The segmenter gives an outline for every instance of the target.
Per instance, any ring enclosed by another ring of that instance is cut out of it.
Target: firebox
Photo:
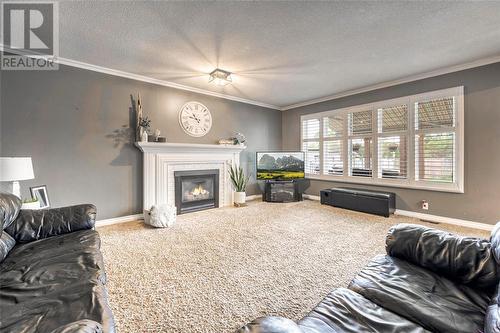
[[[213,170],[201,170],[179,171],[174,171],[175,185],[175,202],[177,209],[177,214],[182,214],[190,212],[219,207],[219,172],[218,168]]]

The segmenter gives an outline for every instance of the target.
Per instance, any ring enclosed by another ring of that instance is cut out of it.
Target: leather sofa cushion
[[[494,295],[488,308],[485,320],[485,333],[500,333],[500,284],[498,284]],[[500,262],[500,221],[493,229],[490,237],[493,252],[497,262]]]
[[[433,272],[399,259],[381,255],[374,258],[352,281],[349,288],[359,293],[373,302],[414,322],[433,332],[462,333],[478,333],[483,331],[484,319],[490,297],[485,291],[475,290],[467,286],[458,284]]]
[[[500,263],[500,222],[498,222],[492,230],[490,240],[493,253],[495,257],[497,263]]]
[[[236,333],[303,333],[300,329],[296,323],[289,319],[281,317],[273,316],[264,317],[258,318],[247,324],[236,331]]]
[[[499,308],[500,302],[500,284],[497,288],[488,308],[486,313],[484,329],[484,333],[500,333],[500,306]]]
[[[12,249],[15,246],[16,242],[8,233],[5,232],[0,235],[0,264],[5,259],[8,254]]]
[[[0,311],[2,315],[2,320],[0,324],[0,332],[50,332],[63,326],[86,319],[99,323],[105,332],[113,332],[113,320],[106,298],[104,265],[102,256],[99,250],[100,242],[98,232],[91,230],[83,230],[15,246],[8,257],[0,265]]]
[[[299,326],[304,333],[335,333],[339,332],[352,333],[376,333],[380,332],[389,333],[423,333],[428,331],[416,324],[372,302],[360,295],[350,290],[343,288],[339,288],[332,292],[305,317],[298,322]]]
[[[499,276],[497,272],[497,266],[489,240],[470,237],[462,237],[438,230],[410,224],[398,224],[390,229],[386,239],[386,246],[387,254],[410,262],[438,273],[462,284],[467,284],[476,288],[486,288],[491,290],[495,288],[499,280]]]

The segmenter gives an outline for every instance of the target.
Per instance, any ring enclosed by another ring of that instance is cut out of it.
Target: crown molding
[[[196,93],[215,97],[253,105],[276,110],[281,110],[281,107],[261,102],[225,94],[188,86],[164,80],[157,79],[141,75],[128,72],[91,64],[63,57],[57,57],[55,62],[64,65],[87,70],[130,79],[138,81],[150,83],[158,85],[172,88]],[[17,50],[6,47],[0,43],[0,50],[17,54],[20,54]],[[31,55],[24,55],[29,57]]]
[[[323,97],[298,103],[286,106],[281,108],[282,111],[285,111],[301,107],[319,103],[340,98],[358,94],[375,90],[389,87],[433,77],[482,66],[494,63],[500,62],[500,55],[490,57],[458,65],[451,66],[419,74],[413,75],[395,80],[387,81],[371,85],[356,89],[346,91]]]
[[[409,76],[395,80],[387,81],[322,97],[282,107],[266,103],[234,96],[179,84],[172,82],[114,69],[82,62],[67,58],[57,58],[57,63],[69,66],[121,77],[173,88],[234,101],[258,106],[275,110],[285,111],[301,107],[319,103],[340,98],[406,83],[451,73],[495,63],[500,62],[500,55],[490,57],[481,59],[463,64],[446,67],[423,73]],[[7,48],[0,42],[0,50],[14,53],[18,53],[15,49]]]
[[[253,105],[276,110],[281,110],[281,108],[277,106],[265,103],[216,92],[213,92],[208,90],[192,87],[164,80],[157,79],[141,75],[123,71],[100,66],[90,64],[66,58],[58,58],[58,63],[65,65],[102,73],[131,79],[135,80],[172,88],[196,93],[220,98]]]

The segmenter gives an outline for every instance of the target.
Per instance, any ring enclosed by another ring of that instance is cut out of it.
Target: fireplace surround
[[[210,170],[200,170],[178,171],[174,171],[175,185],[175,205],[177,209],[177,214],[182,214],[195,211],[219,207],[219,169],[212,169]]]
[[[228,171],[231,166],[238,166],[240,159],[240,153],[247,148],[242,145],[230,145],[174,143],[138,142],[134,145],[143,152],[143,209],[148,210],[154,205],[164,204],[175,205],[175,178],[174,173],[178,171],[186,171],[219,170],[218,187],[218,207],[233,206],[233,196]]]

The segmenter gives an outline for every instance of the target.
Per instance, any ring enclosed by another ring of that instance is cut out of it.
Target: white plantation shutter
[[[373,114],[372,110],[366,110],[348,113],[348,125],[349,139],[348,141],[349,175],[357,177],[372,177],[372,170],[373,162],[372,158],[373,154],[373,143],[371,134],[373,133]]]
[[[316,119],[308,119],[302,121],[302,150],[305,154],[305,174],[320,174],[320,146],[319,142],[320,138],[320,119],[314,118]]]
[[[387,107],[377,109],[378,145],[378,178],[401,179],[407,178],[408,168],[408,104],[404,104]]]
[[[369,137],[362,137],[364,138],[349,139],[349,156],[350,166],[349,168],[351,176],[362,177],[372,177],[372,162],[373,148],[372,139]]]
[[[382,178],[403,179],[407,178],[407,155],[408,149],[407,140],[407,136],[404,135],[400,136],[378,137],[378,177]]]
[[[415,103],[415,180],[421,181],[449,183],[453,183],[455,179],[455,159],[456,155],[455,150],[455,97],[448,97],[424,101]]]
[[[415,144],[416,157],[415,158],[415,174],[416,180],[451,183],[454,181],[455,174],[454,170],[455,158],[455,133],[431,133],[427,134],[420,134],[416,135]]]
[[[344,130],[344,121],[345,117],[342,115],[336,115],[332,116],[324,117],[323,120],[324,127],[323,134],[325,138],[338,138],[342,137]]]
[[[305,153],[305,164],[306,174],[311,178],[366,184],[403,187],[455,192],[463,192],[463,107],[463,87],[457,87],[342,109],[301,116],[301,127],[302,149]]]
[[[323,166],[323,174],[330,175],[343,175],[343,147],[342,149],[343,144],[342,140],[331,140],[329,141],[325,141],[323,144],[324,153],[323,157],[324,161]]]
[[[343,175],[343,163],[344,159],[343,154],[343,140],[345,115],[331,115],[333,116],[323,117],[323,174],[328,175]]]
[[[353,136],[356,135],[371,134],[373,129],[372,128],[372,110],[367,110],[365,111],[361,111],[351,112],[348,114],[349,124],[349,135]]]
[[[390,107],[380,108],[377,110],[378,118],[378,133],[399,132],[406,131],[408,128],[408,106],[405,104],[401,105],[393,106]]]

